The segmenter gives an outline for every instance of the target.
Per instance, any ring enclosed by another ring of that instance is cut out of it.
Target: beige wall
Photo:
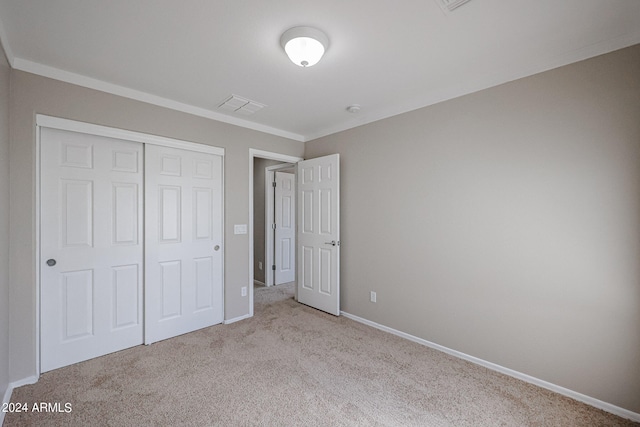
[[[465,353],[640,413],[640,45],[306,143],[305,158],[341,153],[342,310]],[[370,290],[377,291],[377,304],[369,303]]]
[[[279,161],[259,158],[254,158],[254,165],[254,230],[254,279],[259,281],[265,284],[265,272],[268,268],[264,265],[265,259],[265,167],[276,165],[283,163]],[[259,270],[259,262],[263,262],[263,270]]]
[[[12,250],[10,260],[11,264],[10,315],[12,326],[10,333],[11,355],[11,376],[14,381],[35,374],[35,318],[36,302],[34,268],[35,160],[35,117],[37,113],[201,143],[225,148],[225,319],[232,319],[249,313],[249,297],[241,297],[240,287],[249,285],[249,256],[248,235],[233,235],[233,224],[249,224],[249,203],[249,149],[253,148],[296,156],[302,156],[304,147],[302,143],[186,114],[18,71],[12,70],[12,100],[10,161],[12,165],[10,210]]]
[[[0,400],[4,396],[9,380],[9,265],[8,261],[9,251],[9,149],[9,114],[10,92],[10,69],[3,50],[0,46]]]

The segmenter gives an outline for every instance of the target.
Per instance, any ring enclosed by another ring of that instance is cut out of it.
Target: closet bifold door
[[[156,145],[146,144],[145,150],[145,345],[223,322],[222,231],[222,156]]]
[[[143,343],[143,239],[142,235],[143,151],[141,143],[57,129],[40,128],[41,179],[40,184],[40,317],[41,371],[44,372],[137,345]]]

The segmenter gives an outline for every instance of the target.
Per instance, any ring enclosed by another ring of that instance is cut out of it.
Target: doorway
[[[291,167],[296,163],[304,159],[298,157],[254,149],[250,149],[249,158],[249,248],[249,316],[253,316],[254,312],[254,283],[265,284],[266,279],[257,275],[256,271],[268,272],[267,267],[266,260],[260,260],[256,255],[256,240],[260,245],[261,250],[266,252],[265,241],[265,233],[263,232],[256,234],[254,223],[256,215],[260,215],[265,219],[265,212],[255,214],[255,209],[256,199],[260,197],[260,193],[266,197],[266,192],[261,184],[256,188],[255,182],[260,180],[256,180],[255,165],[262,162],[266,165],[263,167],[272,166]],[[263,170],[261,179],[266,181],[264,170]],[[262,262],[262,270],[259,269],[260,265]],[[271,161],[270,163],[262,161]]]
[[[296,205],[297,228],[296,245],[296,269],[298,277],[295,288],[295,300],[338,317],[340,313],[340,154],[332,154],[308,160],[260,150],[250,149],[249,156],[249,304],[248,318],[254,315],[254,205],[254,165],[256,157],[296,164],[296,191],[300,199]]]

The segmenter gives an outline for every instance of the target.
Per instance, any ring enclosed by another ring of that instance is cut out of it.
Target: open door
[[[295,280],[295,213],[296,209],[295,202],[295,174],[276,171],[275,176],[275,229],[274,233],[275,241],[275,285],[291,282]]]
[[[339,153],[328,156],[297,162],[298,224],[298,256],[297,291],[298,301],[302,303],[337,316],[340,314],[340,244],[339,201]]]

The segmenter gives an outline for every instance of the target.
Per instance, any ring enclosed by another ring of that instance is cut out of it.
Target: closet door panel
[[[148,145],[145,150],[145,200],[146,212],[145,235],[145,343],[151,343],[223,322],[222,254],[222,158],[216,155],[160,146]]]
[[[75,132],[46,128],[40,128],[41,189],[40,298],[41,320],[41,372],[47,371],[141,344],[143,340],[142,309],[142,264],[143,258],[142,235],[142,144],[133,142]]]

